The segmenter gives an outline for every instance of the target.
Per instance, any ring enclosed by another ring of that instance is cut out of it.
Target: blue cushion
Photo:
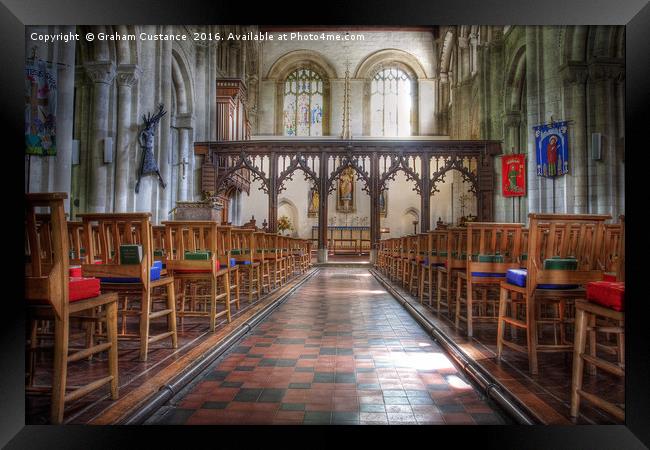
[[[478,272],[473,272],[470,274],[474,277],[504,277],[505,275],[506,274],[500,273]]]
[[[163,264],[162,261],[158,260],[156,261],[154,261],[152,267],[153,268],[157,267],[157,268],[161,269],[163,268]]]
[[[506,281],[511,284],[522,287],[526,287],[527,271],[526,269],[509,269],[506,274]],[[575,289],[581,287],[577,285],[547,284],[538,284],[536,289],[551,289],[558,290],[571,289]]]
[[[228,267],[234,267],[237,263],[236,259],[234,258],[230,258],[230,266]]]
[[[141,279],[137,278],[114,278],[111,277],[107,278],[100,278],[101,283],[139,283]],[[150,270],[150,281],[155,281],[160,279],[161,275],[162,263],[160,265],[156,265],[154,262],[154,266]]]
[[[247,260],[245,261],[237,261],[236,263],[240,265],[250,265],[251,263],[252,262]]]
[[[506,274],[506,281],[511,284],[522,287],[526,287],[527,269],[509,269]]]

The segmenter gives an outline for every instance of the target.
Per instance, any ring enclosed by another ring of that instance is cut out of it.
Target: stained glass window
[[[319,74],[309,68],[300,68],[289,75],[285,81],[283,114],[284,118],[284,134],[288,136],[323,136],[323,80]]]
[[[412,81],[408,74],[397,66],[381,67],[375,74],[371,81],[371,136],[411,136],[412,86]]]

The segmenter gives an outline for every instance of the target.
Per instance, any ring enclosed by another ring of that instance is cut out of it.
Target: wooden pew
[[[457,329],[463,320],[466,324],[468,337],[473,336],[473,324],[477,321],[498,321],[499,292],[492,298],[488,296],[490,287],[498,289],[501,282],[505,279],[506,273],[509,269],[517,269],[521,267],[520,250],[522,225],[513,223],[489,223],[471,222],[467,224],[466,270],[456,272],[456,291],[455,324]],[[475,298],[475,288],[481,288],[482,298]],[[462,315],[464,306],[466,313]],[[463,287],[465,294],[463,297]]]
[[[422,276],[422,268],[426,258],[426,251],[428,247],[428,234],[424,233],[421,233],[414,236],[410,239],[409,261],[410,269],[409,267],[408,290],[410,294],[419,297],[420,279]]]
[[[84,247],[88,249],[86,259],[82,265],[82,271],[84,275],[101,278],[102,291],[115,292],[125,301],[124,310],[127,310],[126,299],[134,296],[140,298],[139,333],[135,337],[140,340],[140,361],[146,361],[149,345],[170,337],[173,349],[177,347],[176,314],[174,280],[172,276],[159,276],[161,264],[157,262],[154,266],[152,243],[152,233],[149,213],[139,213],[95,213],[79,214],[84,226]],[[137,245],[142,246],[142,258],[139,264],[126,264],[121,261],[120,249],[122,245]],[[168,331],[155,335],[150,335],[150,321],[159,318],[166,318]],[[153,311],[154,290],[159,288],[166,291],[165,306],[162,310]],[[93,241],[97,241],[102,257],[101,261],[96,257]],[[120,337],[127,338],[132,337],[123,333]]]
[[[50,419],[53,424],[59,424],[63,422],[65,402],[77,399],[106,385],[110,384],[110,395],[113,400],[118,398],[117,308],[117,294],[111,293],[99,294],[98,283],[94,280],[94,286],[85,286],[92,282],[79,279],[69,279],[69,239],[64,209],[64,201],[67,197],[66,193],[25,194],[26,207],[25,211],[26,223],[26,254],[29,258],[25,276],[25,299],[31,320],[54,320],[54,351],[51,412]],[[107,341],[69,354],[70,347],[69,338],[71,320],[73,316],[89,312],[93,314],[88,320],[106,320]],[[80,360],[104,351],[108,352],[108,375],[67,392],[67,373],[68,363]],[[36,207],[49,208],[48,221],[41,221],[45,225],[39,227],[35,212]],[[49,242],[49,248],[44,252],[41,247],[41,242]],[[97,315],[99,308],[103,309],[101,317]]]
[[[216,319],[226,315],[227,322],[231,322],[230,281],[230,271],[227,265],[222,267],[219,258],[227,261],[227,253],[223,249],[219,249],[218,228],[216,222],[210,221],[162,221],[165,228],[166,236],[165,243],[166,263],[168,272],[185,283],[205,282],[209,285],[207,297],[208,311],[185,310],[184,302],[179,312],[179,316],[209,316],[210,331],[214,332],[216,328]],[[222,301],[225,305],[225,311],[217,312],[217,301]],[[193,259],[200,257],[198,253],[206,253],[206,259]],[[219,293],[219,283],[223,287],[223,291]]]
[[[604,234],[604,222],[611,216],[599,215],[531,214],[529,216],[529,232],[526,265],[526,272],[519,273],[519,281],[514,277],[501,283],[497,340],[497,354],[500,359],[504,345],[516,351],[527,353],[529,358],[529,366],[532,374],[538,374],[537,352],[573,352],[573,344],[566,340],[565,326],[573,321],[567,314],[567,307],[572,305],[575,300],[584,297],[584,285],[591,281],[602,280],[604,272],[599,264]],[[504,338],[504,331],[506,324],[516,328],[526,330],[527,345],[523,346]],[[553,344],[540,344],[538,329],[545,325],[553,325],[554,339]],[[508,308],[514,300],[525,303],[525,321],[507,314]],[[556,313],[551,317],[542,317],[541,312],[549,307]],[[556,331],[558,327],[560,332],[558,341]]]

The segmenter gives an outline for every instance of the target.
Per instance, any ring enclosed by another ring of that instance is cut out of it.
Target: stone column
[[[141,73],[141,69],[137,66],[132,64],[122,64],[117,69],[118,100],[117,123],[117,131],[115,163],[115,199],[114,212],[125,212],[128,210],[129,180],[130,169],[129,164],[132,152],[137,152],[137,122],[134,128],[131,115],[132,99],[132,86],[135,84]]]
[[[161,220],[165,220],[169,217],[168,213],[172,209],[171,204],[171,195],[173,183],[170,159],[172,150],[171,133],[171,113],[170,111],[161,118],[159,125],[160,138],[159,157],[159,166],[160,172],[164,181],[168,186],[165,190],[158,184],[156,184],[158,190],[159,206],[157,216],[153,218],[158,222]],[[161,101],[165,106],[168,111],[171,109],[171,98],[173,86],[172,81],[172,41],[163,41],[161,45],[161,73],[160,77],[161,81]],[[171,26],[165,26],[163,32],[171,34],[173,31]]]
[[[572,167],[570,171],[573,179],[573,189],[570,197],[573,201],[572,213],[577,214],[589,213],[589,190],[588,167],[589,162],[588,149],[586,87],[588,73],[586,64],[575,62],[568,62],[560,71],[563,81],[565,92],[565,111],[567,111],[566,119],[574,121],[569,127],[569,136],[573,159],[571,163]]]
[[[70,214],[70,202],[72,195],[72,165],[71,167],[74,100],[75,58],[75,40],[64,44],[60,44],[61,53],[60,60],[67,66],[59,67],[58,74],[57,113],[56,121],[57,153],[54,163],[55,176],[53,185],[54,191],[70,193],[65,201],[65,212]],[[62,27],[61,33],[74,32],[75,26],[69,27]]]
[[[422,169],[420,174],[421,178],[420,192],[421,202],[420,233],[427,233],[430,229],[431,221],[430,204],[431,206],[430,185],[430,156],[426,153],[421,154],[421,165]]]
[[[191,167],[190,160],[191,160],[190,137],[193,126],[193,119],[191,115],[187,114],[176,115],[176,122],[175,124],[178,129],[178,142],[179,152],[178,163],[179,165],[177,185],[178,193],[177,197],[178,201],[189,201],[192,197],[190,179]]]
[[[111,62],[104,61],[89,63],[85,66],[88,76],[93,84],[93,117],[91,125],[89,152],[89,162],[88,197],[87,208],[88,212],[106,212],[109,201],[107,194],[109,190],[107,184],[107,175],[108,169],[104,161],[104,139],[108,136],[109,108],[109,100],[110,88],[115,76],[115,65]]]
[[[620,64],[607,62],[594,62],[589,64],[590,96],[591,104],[590,108],[593,112],[593,122],[590,127],[590,132],[602,132],[602,161],[595,161],[595,208],[594,212],[602,214],[612,213],[615,207],[615,195],[614,191],[616,186],[615,180],[613,175],[616,171],[616,160],[615,147],[616,133],[615,94],[614,83],[623,69]]]

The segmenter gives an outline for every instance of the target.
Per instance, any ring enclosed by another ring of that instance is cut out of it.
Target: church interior
[[[237,26],[26,26],[25,156],[25,396],[27,424],[373,425],[622,424],[625,420],[625,26]],[[73,33],[82,39],[45,41],[33,37]],[[187,39],[142,39],[155,36],[186,35]]]

